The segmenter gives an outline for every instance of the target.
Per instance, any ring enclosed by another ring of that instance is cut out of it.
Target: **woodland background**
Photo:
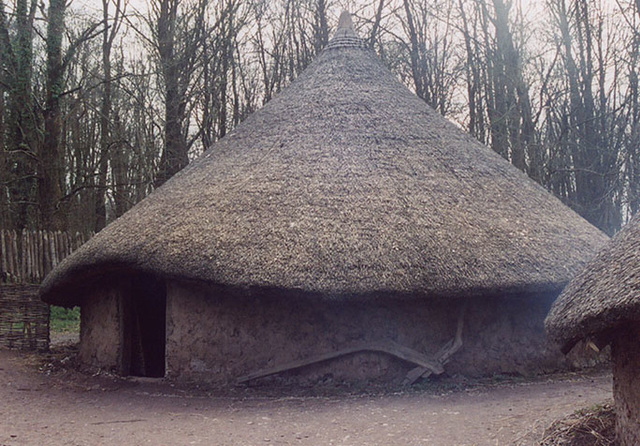
[[[358,32],[398,77],[432,107],[467,130],[608,234],[614,234],[640,207],[640,102],[638,94],[640,43],[640,0],[548,0],[532,2],[511,0],[150,0],[146,3],[123,0],[0,0],[0,228],[65,230],[84,233],[96,232],[133,206],[293,80],[326,44],[344,7],[352,11]]]

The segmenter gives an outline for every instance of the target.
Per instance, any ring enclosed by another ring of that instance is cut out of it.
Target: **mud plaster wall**
[[[119,306],[120,292],[118,287],[96,289],[87,300],[81,305],[81,321],[79,358],[82,363],[89,366],[109,370],[119,370],[119,356],[121,340]]]
[[[637,325],[634,327],[628,326],[617,331],[612,345],[612,354],[616,419],[616,433],[620,446],[636,446],[640,444],[640,331]]]
[[[348,347],[363,341],[391,340],[424,353],[434,354],[454,336],[461,302],[451,301],[434,302],[390,300],[351,303],[324,301],[297,296],[282,297],[233,293],[227,290],[169,282],[167,288],[167,374],[172,377],[220,382],[231,382],[245,374]],[[464,346],[446,366],[447,373],[473,376],[506,373],[527,374],[555,370],[568,366],[567,362],[554,346],[549,345],[544,334],[543,321],[555,296],[538,296],[533,299],[476,298],[469,301],[466,313],[463,338]],[[286,374],[277,378],[301,381],[334,380],[399,382],[413,366],[385,354],[361,353]]]

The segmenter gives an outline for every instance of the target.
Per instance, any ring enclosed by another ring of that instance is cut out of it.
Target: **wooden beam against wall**
[[[434,374],[440,374],[444,372],[442,365],[437,361],[430,357],[410,348],[391,341],[366,343],[342,349],[334,352],[330,352],[304,359],[290,362],[271,368],[255,372],[241,377],[237,381],[239,385],[250,381],[284,372],[301,368],[310,365],[331,360],[348,355],[363,352],[376,352],[385,353],[424,368],[430,371]]]

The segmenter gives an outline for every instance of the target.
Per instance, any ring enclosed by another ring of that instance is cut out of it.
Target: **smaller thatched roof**
[[[631,321],[640,321],[640,217],[636,217],[633,221],[623,228],[569,284],[555,302],[545,322],[547,331],[551,338],[563,345],[565,351],[569,349],[579,340],[597,335]]]

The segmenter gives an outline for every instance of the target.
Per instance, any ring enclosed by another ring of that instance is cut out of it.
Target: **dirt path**
[[[609,374],[567,375],[531,382],[483,383],[452,391],[441,385],[434,389],[375,395],[341,395],[276,397],[256,390],[239,391],[235,395],[213,396],[199,388],[177,388],[165,383],[85,376],[63,368],[48,374],[36,369],[42,358],[0,350],[0,446],[35,445],[376,445],[535,445],[550,422],[579,408],[596,404],[611,398],[611,378]]]

